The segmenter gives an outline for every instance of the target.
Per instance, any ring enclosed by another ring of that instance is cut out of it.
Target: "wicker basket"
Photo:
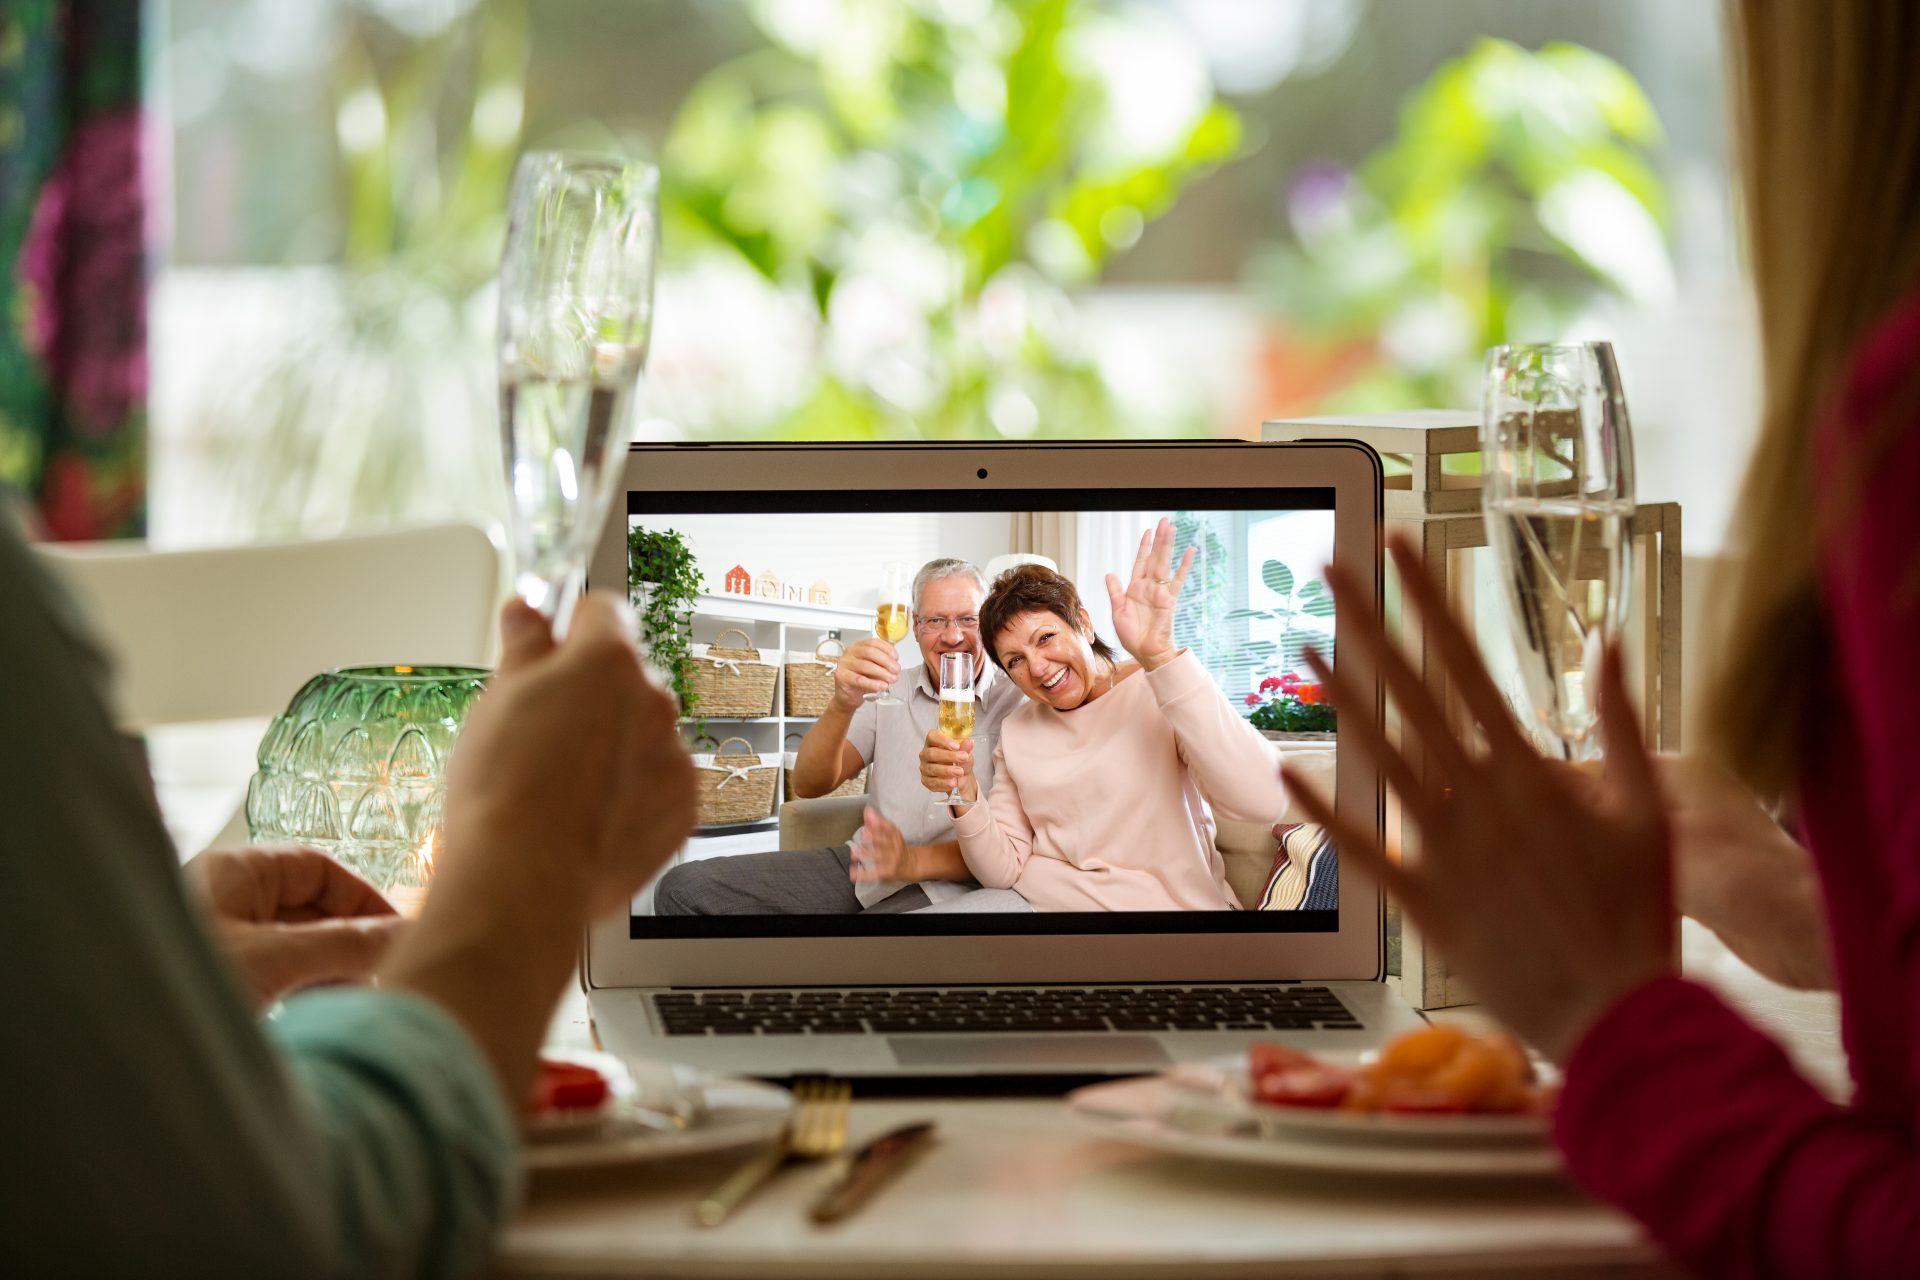
[[[733,627],[720,633],[712,645],[693,645],[691,687],[696,696],[693,709],[698,715],[710,717],[762,717],[772,715],[779,665],[763,661],[745,631]],[[742,643],[738,648],[721,644],[729,635],[738,635]]]
[[[871,765],[868,765],[827,794],[824,798],[849,796],[866,794]],[[783,796],[786,801],[800,799],[793,790],[792,776],[798,750],[786,750],[783,755]],[[797,733],[788,735],[789,740],[801,736]]]
[[[720,743],[716,752],[693,754],[698,795],[697,822],[703,826],[745,823],[771,818],[775,809],[780,755],[757,753],[746,740],[733,736]],[[739,750],[728,752],[731,744],[739,744]]]
[[[798,658],[790,653],[785,656],[785,708],[787,716],[818,717],[826,712],[834,693],[834,662],[823,658],[823,652],[831,648],[833,658],[845,651],[840,641],[829,637],[822,640],[815,648],[811,658]]]

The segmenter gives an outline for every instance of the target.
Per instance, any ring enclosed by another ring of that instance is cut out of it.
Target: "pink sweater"
[[[1006,717],[994,755],[994,781],[985,801],[961,811],[954,824],[963,856],[981,885],[1015,889],[1040,911],[1237,909],[1240,905],[1227,883],[1206,801],[1223,817],[1245,821],[1276,822],[1286,807],[1277,750],[1235,712],[1195,655],[1185,651],[1159,669],[1122,679],[1105,695],[1068,713],[1031,701]]]
[[[1775,1044],[1704,988],[1677,978],[1655,980],[1625,997],[1584,1036],[1570,1061],[1555,1130],[1573,1171],[1589,1188],[1629,1209],[1680,1260],[1702,1274],[1731,1277],[1867,1277],[1920,1275],[1920,786],[1915,786],[1916,734],[1920,734],[1920,416],[1920,299],[1912,299],[1867,342],[1835,413],[1821,424],[1812,460],[1822,508],[1844,516],[1822,556],[1821,587],[1835,663],[1803,678],[1820,681],[1825,716],[1805,748],[1801,798],[1806,838],[1820,868],[1855,1096],[1836,1106],[1802,1078]],[[1846,489],[1846,465],[1865,462],[1862,488]]]

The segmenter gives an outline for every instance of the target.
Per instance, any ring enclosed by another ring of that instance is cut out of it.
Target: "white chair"
[[[311,675],[331,667],[390,663],[491,665],[495,650],[494,616],[501,590],[499,554],[486,533],[473,525],[451,524],[315,541],[156,552],[137,542],[38,545],[41,560],[80,604],[114,668],[111,698],[122,729],[149,735],[156,784],[165,800],[170,789],[194,805],[217,816],[234,811],[251,766],[225,777],[250,758],[264,720],[280,712]],[[162,727],[249,720],[210,744],[205,735],[165,742]],[[186,854],[195,851],[208,826],[181,820],[168,804],[169,821]],[[237,813],[214,843],[245,839],[244,822]]]

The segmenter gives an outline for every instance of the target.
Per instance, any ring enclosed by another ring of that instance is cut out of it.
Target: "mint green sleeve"
[[[5,983],[6,1052],[0,1054],[0,1252],[12,1274],[359,1276],[458,1275],[476,1270],[514,1198],[517,1155],[513,1125],[489,1068],[462,1029],[432,1004],[401,993],[345,988],[293,998],[265,1030],[188,902],[171,845],[134,759],[103,709],[99,657],[0,509],[0,967]]]
[[[325,1139],[319,1146],[320,1193],[334,1208],[334,1229],[348,1274],[462,1274],[482,1260],[482,1250],[512,1205],[518,1140],[490,1068],[456,1020],[427,1000],[404,993],[346,988],[305,993],[287,1001],[268,1029],[280,1047],[312,1123]]]

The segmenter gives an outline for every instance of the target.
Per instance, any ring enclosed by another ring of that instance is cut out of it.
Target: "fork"
[[[844,1081],[805,1079],[794,1085],[795,1111],[781,1137],[764,1152],[742,1165],[695,1207],[695,1220],[706,1227],[720,1224],[784,1165],[822,1159],[838,1154],[845,1147],[851,1087]]]

